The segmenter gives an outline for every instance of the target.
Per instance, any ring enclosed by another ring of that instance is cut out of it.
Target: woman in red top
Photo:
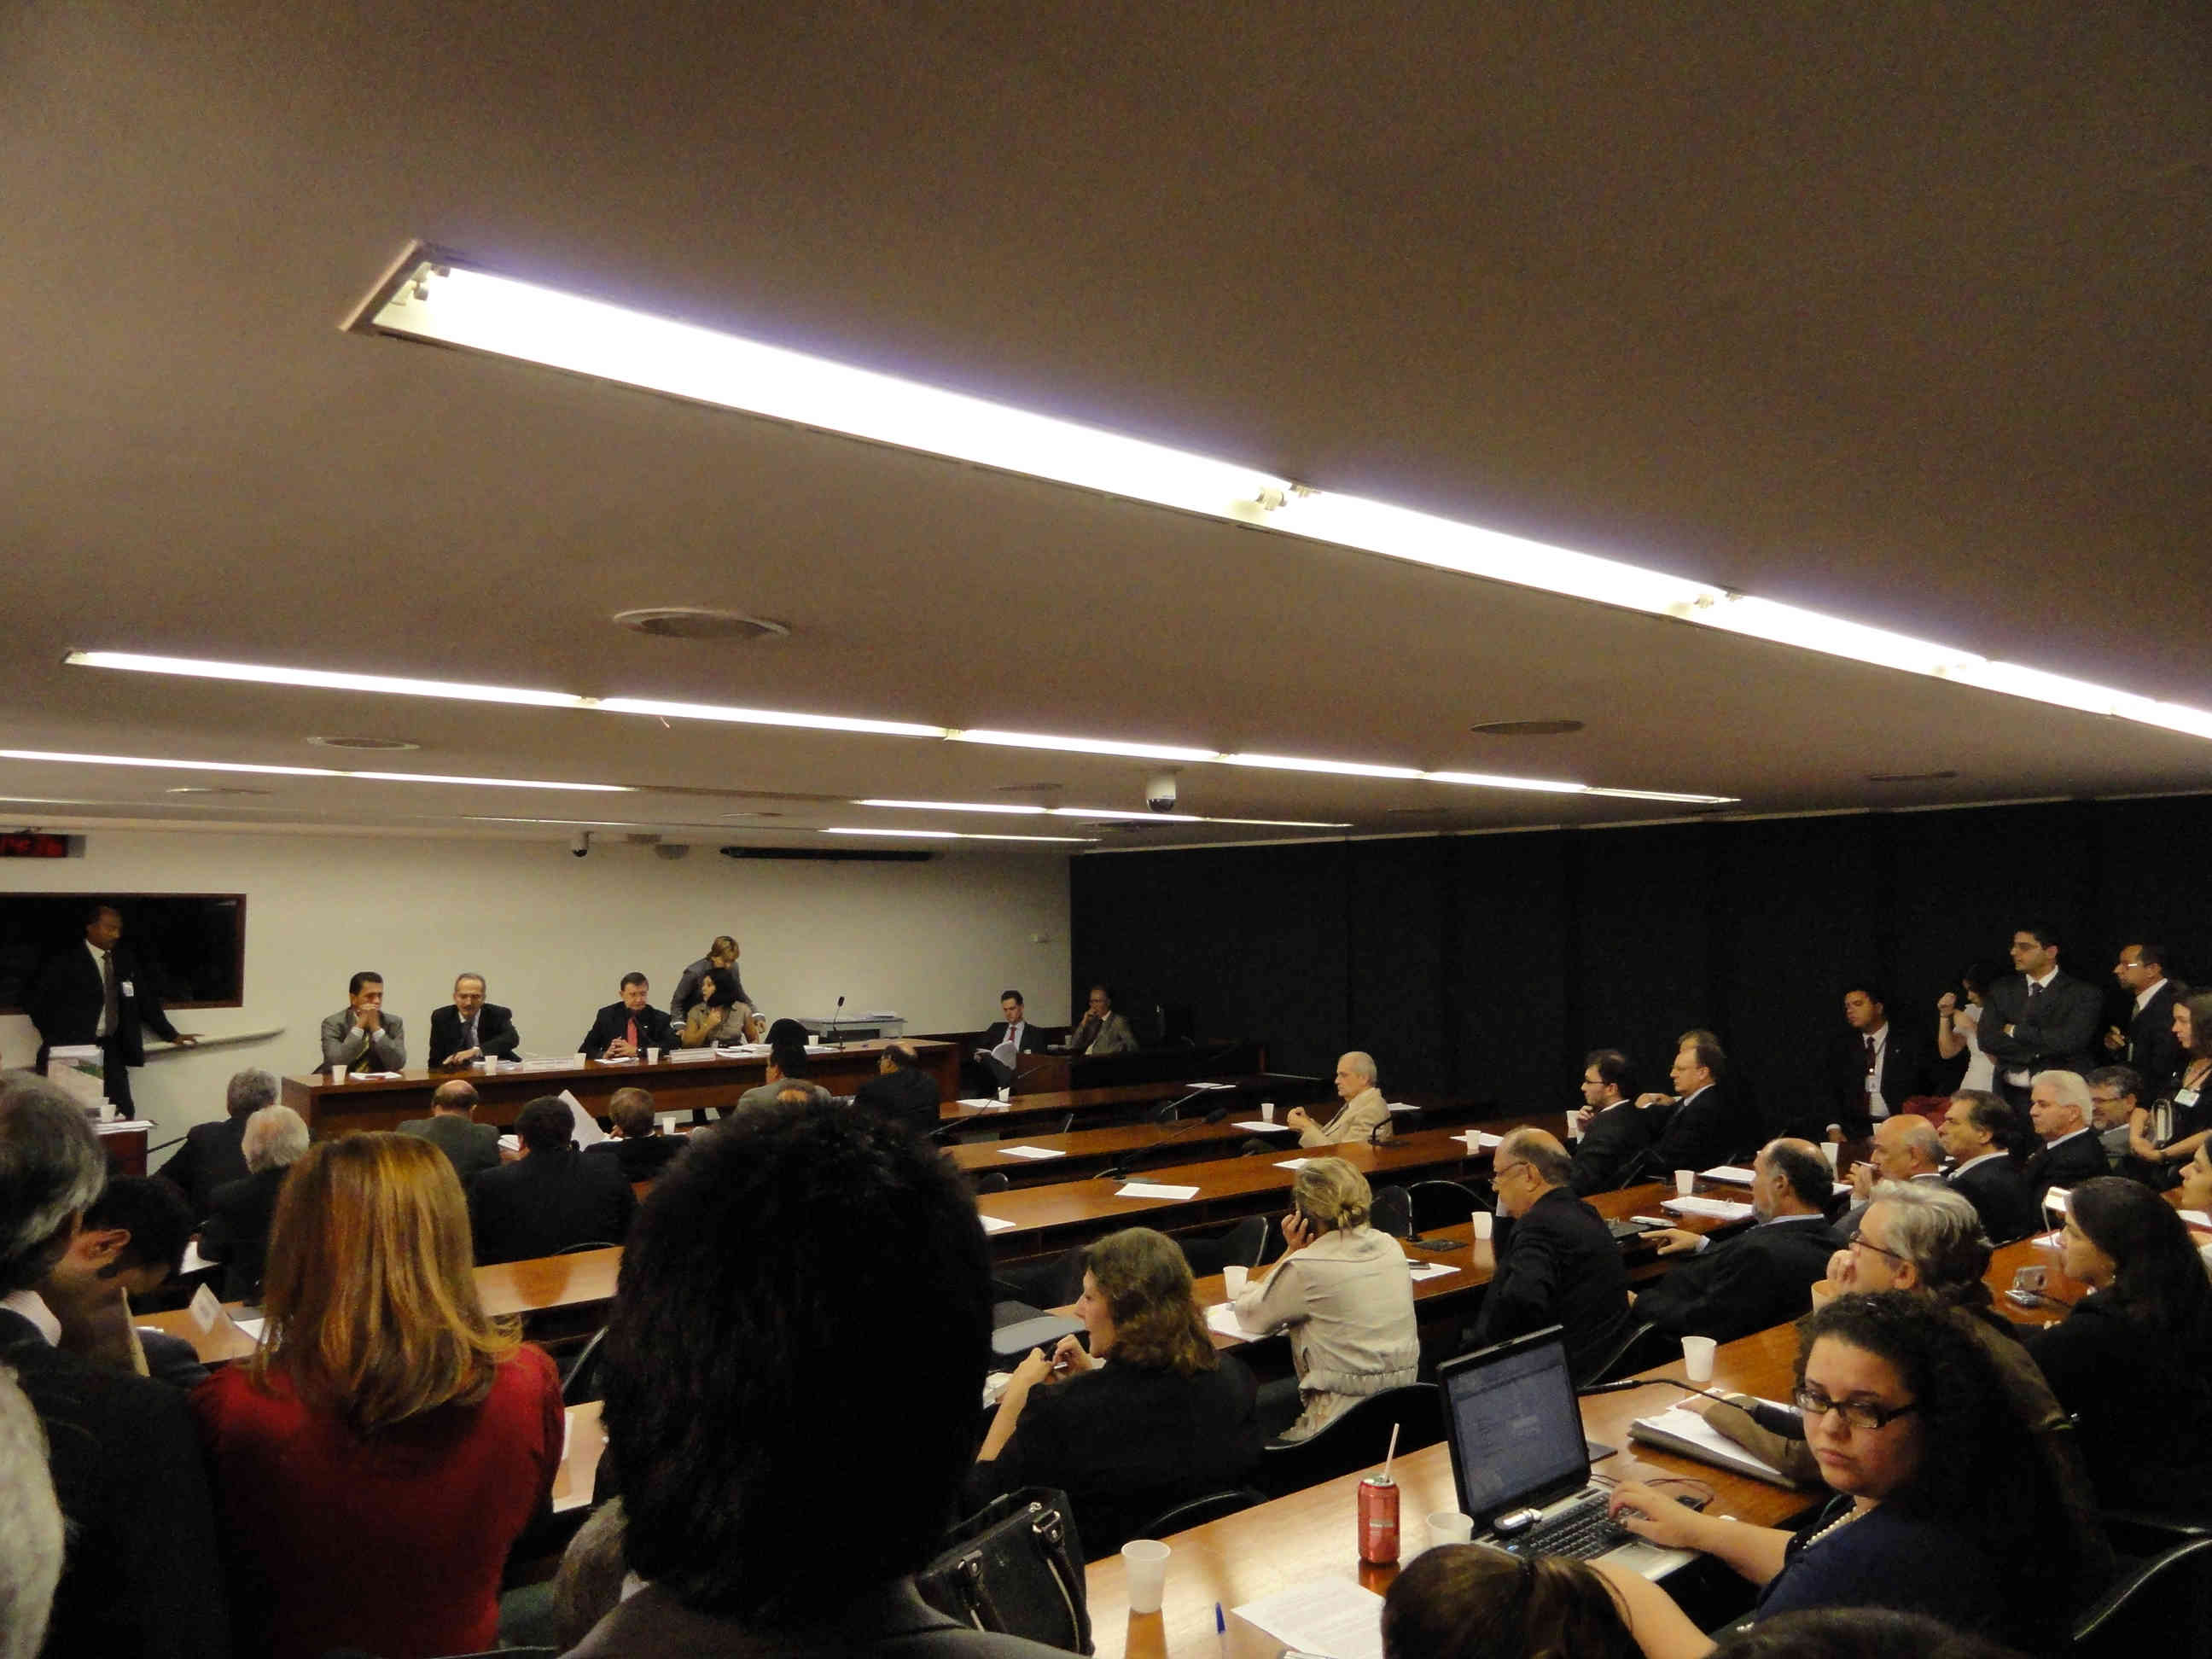
[[[266,1340],[252,1360],[215,1374],[191,1398],[212,1465],[231,1572],[239,1652],[307,1659],[343,1647],[398,1659],[484,1650],[495,1644],[501,1567],[512,1543],[548,1502],[563,1446],[563,1411],[552,1363],[485,1316],[472,1279],[471,1233],[462,1191],[448,1158],[427,1140],[380,1132],[319,1142],[291,1170],[273,1221],[265,1281]]]

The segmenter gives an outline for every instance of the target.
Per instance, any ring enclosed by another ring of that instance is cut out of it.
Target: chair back
[[[2107,1592],[2075,1620],[2069,1652],[2078,1659],[2140,1659],[2140,1655],[2161,1650],[2191,1650],[2187,1645],[2212,1628],[2212,1537],[2195,1537],[2153,1556],[2123,1565],[2119,1577]]]
[[[1421,1233],[1433,1227],[1449,1226],[1469,1219],[1474,1210],[1490,1208],[1473,1189],[1457,1182],[1441,1179],[1431,1179],[1415,1182],[1409,1189],[1412,1227]]]
[[[620,1248],[620,1241],[580,1241],[564,1247],[554,1252],[554,1255],[564,1255],[605,1249]]]
[[[1440,1442],[1443,1434],[1443,1395],[1434,1384],[1415,1383],[1389,1389],[1360,1400],[1303,1441],[1270,1443],[1263,1450],[1256,1485],[1271,1496],[1281,1496],[1382,1462],[1395,1425],[1399,1431],[1397,1451],[1401,1455]]]
[[[1264,1492],[1248,1487],[1212,1493],[1181,1504],[1150,1521],[1136,1535],[1149,1540],[1164,1540],[1173,1534],[1256,1506],[1269,1501]]]
[[[1010,1188],[1010,1177],[1004,1170],[981,1172],[971,1178],[972,1190],[978,1194],[1005,1191]]]
[[[599,1364],[605,1329],[602,1328],[592,1334],[570,1365],[562,1384],[561,1395],[564,1407],[579,1405],[602,1399],[602,1392],[599,1380]]]
[[[1413,1234],[1413,1205],[1411,1196],[1405,1187],[1392,1185],[1373,1188],[1370,1224],[1378,1231],[1401,1239]]]
[[[1622,1379],[1663,1364],[1680,1353],[1680,1342],[1660,1330],[1653,1322],[1635,1321],[1632,1317],[1626,1321],[1619,1339],[1595,1363],[1587,1376],[1577,1380],[1584,1387]]]

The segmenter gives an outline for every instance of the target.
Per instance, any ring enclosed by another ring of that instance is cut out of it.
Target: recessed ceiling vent
[[[337,750],[373,752],[394,752],[418,750],[422,745],[414,742],[398,738],[362,736],[312,736],[306,740],[313,745]]]
[[[1867,775],[1866,781],[1881,784],[1910,784],[1949,781],[1960,775],[1955,769],[1940,769],[1917,773],[1894,773]]]
[[[655,637],[706,641],[749,641],[787,637],[792,631],[788,624],[731,611],[695,607],[653,607],[617,612],[612,619],[619,627]]]
[[[1547,720],[1503,720],[1476,724],[1469,729],[1479,735],[1503,737],[1541,737],[1569,734],[1584,730],[1584,722],[1571,719],[1551,719]]]

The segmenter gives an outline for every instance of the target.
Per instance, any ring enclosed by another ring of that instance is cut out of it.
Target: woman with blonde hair
[[[1253,1378],[1240,1361],[1218,1352],[1194,1297],[1188,1261],[1174,1241],[1150,1228],[1131,1228],[1102,1238],[1085,1251],[1083,1291],[1074,1310],[1089,1331],[1089,1351],[1074,1336],[1063,1339],[1051,1356],[1035,1349],[1013,1372],[977,1457],[969,1493],[976,1503],[1024,1486],[1044,1486],[1066,1492],[1087,1559],[1111,1555],[1159,1515],[1183,1501],[1240,1486],[1260,1455]]]
[[[1254,1278],[1233,1303],[1239,1326],[1256,1334],[1287,1327],[1297,1382],[1297,1416],[1278,1432],[1283,1441],[1305,1439],[1361,1397],[1416,1382],[1419,1355],[1409,1266],[1396,1240],[1369,1226],[1372,1195],[1365,1178],[1340,1158],[1310,1158],[1295,1173],[1291,1210],[1279,1223],[1287,1251],[1265,1279]],[[1290,1400],[1272,1401],[1273,1382],[1261,1406],[1263,1426],[1276,1430],[1290,1415]]]
[[[563,1445],[563,1413],[552,1362],[485,1316],[474,1284],[467,1209],[450,1160],[428,1140],[377,1132],[319,1142],[290,1170],[271,1228],[264,1344],[249,1360],[215,1374],[192,1397],[216,1483],[231,1567],[239,1653],[305,1659],[344,1647],[397,1659],[487,1650],[496,1638],[498,1592],[504,1559],[526,1525],[547,1506]]]

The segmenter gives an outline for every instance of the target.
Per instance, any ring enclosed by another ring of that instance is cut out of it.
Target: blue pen
[[[1217,1601],[1215,1607],[1216,1630],[1218,1648],[1225,1653],[1225,1620],[1221,1602]]]

